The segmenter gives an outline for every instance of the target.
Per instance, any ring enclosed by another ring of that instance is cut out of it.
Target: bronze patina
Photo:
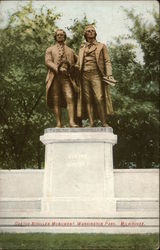
[[[113,110],[112,103],[109,91],[109,85],[114,85],[116,81],[114,79],[112,75],[112,68],[108,52],[106,45],[96,41],[96,31],[93,25],[90,25],[85,28],[84,34],[85,40],[86,38],[86,43],[81,46],[79,53],[78,60],[76,66],[80,72],[81,78],[81,82],[80,86],[81,88],[80,92],[81,106],[81,112],[79,109],[79,116],[83,116],[82,111],[84,108],[84,104],[86,109],[87,115],[89,119],[90,127],[94,127],[94,121],[95,117],[101,121],[103,127],[108,126],[107,121],[107,115],[113,114]]]
[[[53,110],[53,113],[56,119],[57,127],[61,127],[61,108],[66,106],[68,114],[68,119],[69,127],[78,127],[75,122],[75,115],[76,117],[75,111],[76,99],[75,95],[76,91],[76,87],[72,72],[75,64],[77,60],[77,56],[74,53],[72,49],[68,47],[65,43],[66,38],[66,34],[64,30],[58,29],[55,33],[56,44],[48,48],[47,48],[45,56],[45,63],[48,68],[48,72],[46,80],[46,89],[47,103],[49,107]]]

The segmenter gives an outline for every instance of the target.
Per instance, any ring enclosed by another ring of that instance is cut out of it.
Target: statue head
[[[58,42],[64,42],[65,41],[67,36],[66,37],[66,32],[62,29],[57,29],[55,33],[54,34],[54,39]]]
[[[84,32],[84,36],[87,42],[89,37],[90,40],[91,39],[92,39],[96,38],[97,34],[94,26],[92,25],[87,25],[85,28]]]

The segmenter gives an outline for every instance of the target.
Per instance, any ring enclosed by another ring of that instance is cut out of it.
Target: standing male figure
[[[94,121],[94,116],[97,112],[97,117],[101,120],[103,128],[109,125],[106,122],[106,118],[107,114],[112,114],[113,112],[112,104],[109,92],[109,88],[108,84],[103,81],[107,81],[105,80],[116,82],[112,76],[112,69],[107,49],[105,45],[96,41],[96,31],[94,26],[90,25],[85,28],[84,36],[87,41],[80,49],[77,65],[81,73],[82,81],[82,96],[86,105],[86,108],[91,128],[93,127]]]
[[[48,72],[46,80],[46,90],[47,102],[48,106],[52,109],[56,119],[57,127],[61,127],[61,107],[67,106],[68,117],[69,121],[69,127],[79,127],[75,123],[74,118],[75,120],[75,90],[74,92],[75,83],[72,77],[72,70],[77,60],[77,58],[72,49],[65,45],[66,35],[65,31],[59,28],[55,33],[56,44],[48,48],[47,48],[45,56],[45,63],[48,68]]]

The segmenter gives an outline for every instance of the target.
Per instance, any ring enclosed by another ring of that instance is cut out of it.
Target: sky
[[[124,36],[130,33],[129,32],[128,25],[131,25],[131,21],[127,19],[126,15],[123,11],[123,7],[129,9],[133,8],[136,14],[140,14],[143,19],[147,22],[153,22],[153,18],[150,13],[153,9],[153,8],[159,11],[159,6],[158,1],[147,0],[145,1],[130,1],[126,0],[112,1],[51,1],[44,1],[35,0],[33,3],[34,8],[39,9],[44,6],[50,9],[56,7],[56,12],[62,14],[61,20],[57,21],[58,27],[64,29],[69,36],[67,27],[72,26],[74,18],[83,19],[85,13],[87,18],[91,24],[94,20],[96,21],[97,39],[99,41],[106,44],[112,42],[116,36],[120,35]],[[8,12],[12,13],[18,9],[20,5],[25,4],[28,2],[23,0],[19,1],[2,1],[0,3],[0,27],[4,27],[7,23],[8,17]]]

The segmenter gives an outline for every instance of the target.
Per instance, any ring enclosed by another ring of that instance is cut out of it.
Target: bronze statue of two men
[[[86,43],[81,46],[78,57],[77,57],[72,49],[65,45],[66,34],[62,29],[58,29],[55,34],[56,44],[50,47],[46,50],[45,63],[48,68],[48,74],[46,80],[46,86],[47,104],[52,109],[56,119],[57,127],[61,127],[61,107],[66,107],[68,114],[68,121],[69,127],[78,128],[77,122],[84,118],[89,118],[90,127],[93,127],[95,118],[100,120],[102,124],[102,128],[108,126],[107,121],[107,115],[113,114],[113,110],[111,98],[109,92],[109,84],[114,84],[115,81],[112,75],[112,69],[106,45],[96,41],[96,31],[93,25],[89,25],[85,28],[84,35]]]

